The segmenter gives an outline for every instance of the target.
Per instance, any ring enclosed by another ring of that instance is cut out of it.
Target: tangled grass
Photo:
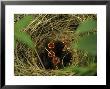
[[[78,38],[78,37],[75,33],[77,26],[82,22],[89,18],[97,19],[96,15],[92,14],[29,14],[33,16],[33,20],[32,21],[27,27],[22,30],[27,33],[31,36],[32,40],[33,41],[36,48],[34,50],[30,48],[26,45],[24,44],[19,41],[17,41],[16,46],[14,50],[14,72],[15,76],[66,76],[85,75],[92,75],[96,74],[96,57],[89,55],[88,53],[81,50],[74,49],[74,44],[72,43],[76,43]],[[73,55],[72,65],[70,65],[67,67],[63,69],[49,70],[45,70],[39,63],[39,52],[43,50],[41,49],[44,49],[44,43],[49,39],[59,40],[63,42],[64,41],[66,42],[66,46],[64,50],[69,50]],[[15,14],[14,17],[14,21],[15,23],[21,19],[22,18],[26,16],[26,14]],[[78,72],[78,70],[80,70],[83,72]],[[88,67],[89,71],[87,70],[86,70]],[[84,68],[86,69],[84,71],[83,67]],[[92,72],[90,71],[94,71]],[[95,71],[95,74],[94,72]]]

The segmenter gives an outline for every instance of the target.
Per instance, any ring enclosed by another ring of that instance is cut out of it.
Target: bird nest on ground
[[[39,60],[39,53],[43,51],[42,50],[46,49],[45,48],[45,44],[48,40],[52,40],[56,41],[58,40],[62,42],[65,42],[65,46],[64,50],[68,50],[68,51],[72,52],[72,64],[70,65],[77,65],[86,64],[86,61],[82,60],[86,58],[87,58],[87,54],[86,56],[83,52],[73,49],[72,48],[71,43],[76,41],[73,39],[77,39],[77,38],[74,32],[80,23],[88,18],[91,18],[96,19],[96,15],[86,14],[29,14],[32,15],[34,17],[33,21],[27,26],[28,27],[22,30],[27,33],[31,36],[33,42],[34,42],[36,48],[37,49],[33,50],[24,44],[18,41],[17,42],[16,47],[14,50],[14,69],[15,75],[20,76],[48,76],[65,75],[74,75],[74,72],[69,71],[63,72],[63,69],[47,70],[43,68]],[[15,22],[14,20],[15,23],[25,16],[27,15],[25,14],[15,14],[14,18]]]

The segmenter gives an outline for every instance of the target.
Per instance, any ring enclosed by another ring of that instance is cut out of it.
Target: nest
[[[46,70],[41,68],[39,61],[38,62],[39,56],[38,58],[39,52],[41,52],[43,50],[45,45],[44,44],[49,40],[53,40],[54,38],[54,41],[59,40],[63,42],[65,41],[66,43],[66,47],[65,51],[67,49],[72,52],[73,52],[73,64],[76,65],[80,62],[79,61],[81,62],[81,58],[80,60],[81,55],[77,55],[80,53],[78,51],[71,48],[71,42],[73,42],[76,37],[75,38],[74,33],[76,29],[80,23],[88,18],[92,18],[96,19],[96,15],[86,14],[31,14],[29,15],[33,15],[34,19],[33,20],[23,31],[24,31],[30,35],[36,47],[35,51],[28,47],[24,44],[18,41],[16,47],[14,51],[15,51],[14,58],[14,67],[15,75],[20,76],[24,76],[28,75],[33,76],[31,75],[36,76],[57,75],[57,73],[52,70]],[[16,14],[14,17],[15,23],[19,20],[25,16],[27,16],[24,14]],[[67,73],[64,75],[68,75],[71,73]]]

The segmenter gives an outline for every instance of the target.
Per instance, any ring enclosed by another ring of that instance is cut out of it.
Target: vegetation
[[[66,76],[82,76],[97,75],[97,16],[94,14],[15,14],[14,17],[14,45],[15,43],[14,52],[14,69],[15,75],[20,76]],[[44,48],[43,45],[46,40],[48,40],[49,39],[59,40],[66,43],[65,45],[66,45],[64,50],[68,50],[72,52],[73,56],[72,64],[62,69],[48,70],[46,70],[40,66],[38,60],[40,61],[39,55],[38,53]]]

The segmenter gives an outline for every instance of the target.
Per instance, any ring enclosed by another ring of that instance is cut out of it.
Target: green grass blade
[[[96,63],[94,63],[86,67],[75,67],[74,70],[75,73],[81,76],[87,76],[85,75],[90,76],[95,75],[97,72],[97,67]]]
[[[33,48],[34,46],[34,44],[30,36],[31,35],[26,34],[28,33],[22,32],[15,32],[15,36],[16,40],[17,40],[25,44],[29,47]]]
[[[24,17],[14,24],[14,30],[16,30],[20,31],[28,26],[31,21],[32,21],[33,17],[30,15],[28,15]]]
[[[97,35],[95,34],[90,34],[92,35],[81,37],[80,36],[78,43],[74,44],[74,47],[81,50],[84,50],[92,54],[92,55],[96,55],[97,53]]]
[[[14,48],[16,44],[16,40],[17,40],[25,44],[29,47],[33,48],[34,47],[34,43],[33,43],[31,38],[30,35],[29,35],[25,32],[22,31],[22,29],[26,28],[32,20],[33,17],[30,15],[28,15],[24,17],[20,20],[14,24],[14,40],[15,38],[14,45],[15,43]]]
[[[76,31],[77,33],[81,33],[86,32],[93,30],[97,28],[97,21],[93,19],[87,19],[87,20],[81,23],[78,27]]]

